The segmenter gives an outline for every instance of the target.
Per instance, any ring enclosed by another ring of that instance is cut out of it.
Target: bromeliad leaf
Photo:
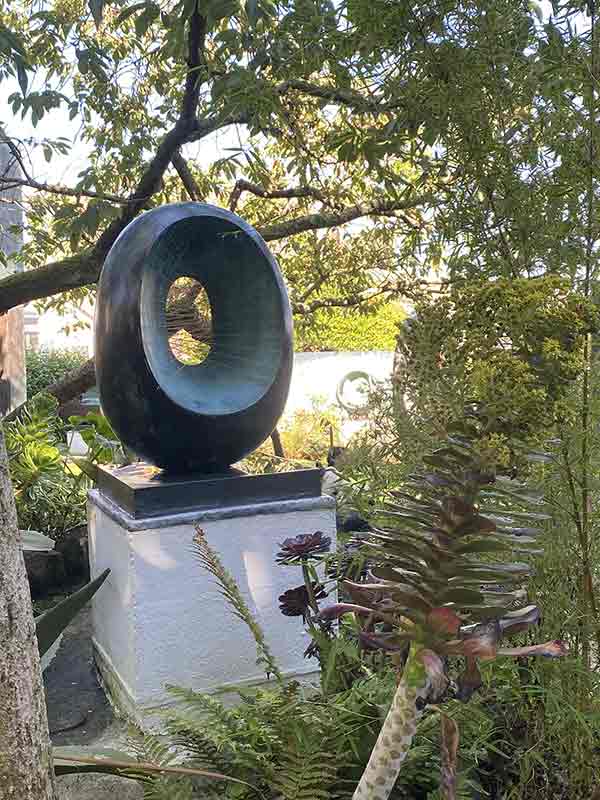
[[[454,603],[462,606],[481,605],[484,598],[481,592],[475,590],[463,588],[455,588],[451,587],[444,591],[438,598],[441,604]]]
[[[512,548],[510,542],[498,539],[471,539],[466,543],[459,546],[455,551],[459,554],[478,553],[478,554],[499,552],[513,549]]]

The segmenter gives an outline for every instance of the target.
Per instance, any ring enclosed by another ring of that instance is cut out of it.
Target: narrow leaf
[[[24,96],[27,92],[28,84],[28,79],[27,72],[24,65],[23,61],[19,58],[15,58],[15,62],[17,71],[17,76],[19,85]]]
[[[110,570],[106,569],[100,576],[35,619],[37,640],[40,656],[44,655],[77,614],[94,595],[109,575]]]
[[[90,772],[107,773],[124,777],[137,778],[141,775],[164,774],[206,778],[222,781],[233,782],[254,789],[252,785],[242,780],[221,773],[199,769],[174,766],[168,766],[142,761],[138,761],[127,754],[110,750],[98,750],[78,749],[74,747],[54,747],[53,752],[55,774],[62,775],[71,773]]]
[[[102,21],[104,4],[104,0],[89,0],[89,4],[90,10],[96,26],[96,29],[100,27]]]

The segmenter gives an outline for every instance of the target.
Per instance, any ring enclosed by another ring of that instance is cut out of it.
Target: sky
[[[32,138],[38,141],[44,137],[55,138],[63,136],[72,141],[73,145],[68,155],[55,154],[50,162],[46,162],[41,148],[28,148],[31,162],[31,176],[37,181],[69,187],[75,185],[78,180],[78,174],[88,166],[88,158],[91,149],[89,143],[83,142],[79,136],[80,119],[70,120],[67,107],[61,107],[47,113],[36,128],[32,125],[28,116],[22,121],[19,114],[14,116],[8,99],[13,92],[18,91],[16,80],[5,80],[0,85],[2,93],[0,97],[0,122],[8,135],[20,139]],[[185,146],[185,156],[205,168],[218,159],[228,155],[227,148],[239,146],[238,134],[235,129],[228,129],[211,135],[200,142]]]

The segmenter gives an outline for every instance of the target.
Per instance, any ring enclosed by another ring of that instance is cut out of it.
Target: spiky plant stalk
[[[353,796],[353,800],[386,800],[391,793],[403,763],[410,748],[416,731],[417,723],[425,707],[430,687],[430,681],[424,666],[419,657],[418,647],[412,646],[390,709],[370,757],[369,761]]]
[[[537,622],[540,616],[536,607],[518,607],[522,594],[521,585],[529,573],[528,564],[490,558],[498,555],[529,554],[537,532],[536,523],[547,515],[527,511],[529,505],[542,499],[518,482],[498,475],[494,438],[488,435],[488,421],[479,408],[471,407],[464,422],[454,426],[444,446],[425,458],[425,470],[410,476],[405,487],[391,493],[385,507],[379,511],[369,540],[369,552],[376,562],[371,571],[375,584],[344,584],[360,603],[340,604],[325,609],[320,615],[332,618],[347,613],[370,615],[371,620],[380,620],[388,629],[362,633],[363,641],[375,647],[397,651],[403,642],[411,642],[409,656],[395,697],[370,760],[354,796],[354,800],[388,800],[414,733],[415,725],[427,702],[440,702],[445,686],[442,657],[458,655],[466,658],[466,670],[458,677],[459,699],[467,700],[481,683],[476,660],[507,656],[528,655],[559,656],[567,652],[561,642],[502,650],[498,645],[500,638]]]
[[[263,630],[249,608],[234,578],[224,566],[217,552],[210,545],[203,530],[197,526],[193,542],[194,552],[200,563],[215,579],[220,588],[223,595],[236,615],[249,629],[255,641],[257,650],[257,664],[263,666],[268,678],[272,676],[281,684],[283,680],[283,676],[275,658],[270,649]]]
[[[441,715],[441,770],[440,793],[443,800],[456,800],[457,782],[457,761],[459,738],[459,730],[456,722],[444,714]]]

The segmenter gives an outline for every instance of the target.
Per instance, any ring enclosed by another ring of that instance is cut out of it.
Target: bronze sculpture
[[[103,267],[98,290],[95,331],[96,371],[102,409],[122,441],[139,457],[172,473],[220,473],[255,449],[271,434],[283,410],[289,388],[293,360],[292,319],[287,293],[277,263],[259,234],[236,214],[210,205],[190,202],[161,206],[132,221],[114,244]],[[201,364],[181,364],[169,349],[165,307],[170,286],[182,276],[196,279],[205,289],[211,306],[213,330],[210,353]]]

